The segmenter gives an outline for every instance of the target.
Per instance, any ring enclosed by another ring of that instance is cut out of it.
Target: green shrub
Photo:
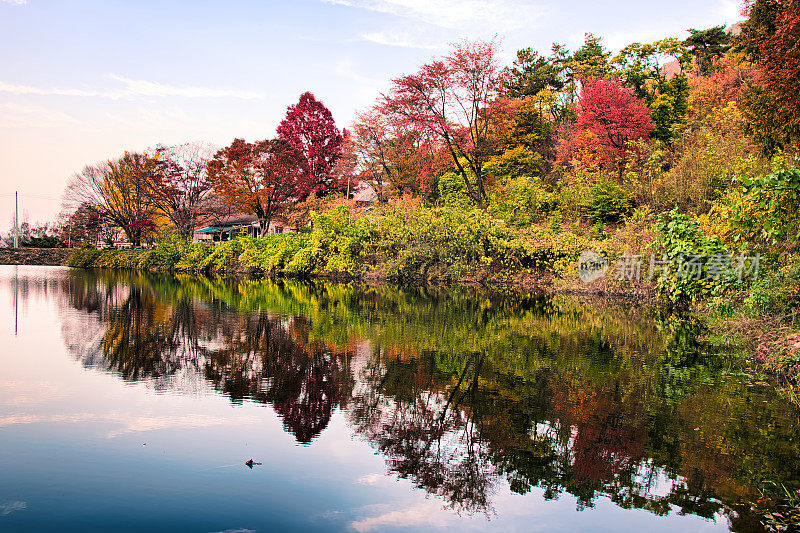
[[[438,176],[437,181],[437,190],[439,201],[442,205],[457,206],[472,206],[472,201],[467,194],[466,185],[462,176],[456,172],[451,171]]]
[[[694,217],[679,213],[676,209],[661,216],[657,224],[658,236],[653,248],[657,260],[664,263],[659,265],[656,287],[657,293],[667,302],[678,307],[684,307],[701,297],[719,296],[738,281],[738,276],[732,264],[732,254],[718,238],[705,236],[698,221]]]
[[[258,239],[247,239],[243,241],[243,251],[239,258],[240,263],[244,266],[257,269],[266,272],[278,272],[286,270],[287,266],[299,251],[304,248],[310,238],[308,234],[281,233]]]
[[[199,242],[186,245],[181,251],[180,257],[175,265],[175,269],[181,271],[198,271],[204,269],[200,266],[205,263],[206,258],[213,252],[214,244],[207,242]]]
[[[546,219],[548,215],[558,208],[559,204],[558,196],[546,190],[539,179],[534,177],[521,176],[511,180],[504,185],[499,195],[493,195],[489,204],[488,212],[495,217],[501,218],[514,227],[523,228]]]
[[[174,269],[175,265],[180,261],[184,251],[189,245],[184,239],[175,234],[165,234],[160,235],[156,243],[155,247],[142,253],[137,268],[145,270],[168,271]]]
[[[214,247],[210,254],[205,257],[200,261],[199,266],[200,270],[212,270],[222,272],[231,270],[237,265],[239,256],[243,250],[243,242],[251,238],[248,237],[241,237],[236,239],[219,244]]]
[[[800,307],[800,264],[797,257],[789,264],[772,272],[768,272],[753,283],[744,302],[744,311],[751,315],[765,315],[788,314],[795,308]]]
[[[612,223],[617,223],[630,214],[633,207],[633,201],[630,195],[621,187],[616,183],[607,179],[602,179],[590,188],[588,202],[585,208],[589,215],[590,219],[595,222]]]
[[[485,211],[474,208],[441,207],[432,209],[420,208],[412,211],[401,208],[386,208],[376,220],[376,239],[372,250],[387,276],[399,278],[432,278],[447,280],[469,277],[503,276],[533,268],[536,262],[534,243],[501,220],[489,217]]]
[[[143,270],[166,271],[173,269],[173,268],[180,258],[180,251],[176,249],[152,249],[142,253],[138,262],[137,268]]]
[[[545,165],[545,161],[541,154],[535,152],[523,146],[506,149],[502,154],[492,157],[484,166],[484,171],[487,175],[491,175],[499,182],[505,182],[516,178],[536,176],[540,175]]]
[[[563,228],[563,217],[561,213],[554,213],[550,218],[549,225],[549,229],[554,233],[560,233]]]
[[[58,248],[65,247],[65,245],[58,237],[52,236],[44,236],[42,237],[32,237],[21,242],[20,245],[24,247],[41,248]]]
[[[566,272],[589,243],[585,237],[562,231],[560,215],[553,216],[550,229],[529,228],[522,231],[482,210],[463,204],[451,205],[431,208],[397,204],[381,206],[366,215],[353,216],[347,206],[341,206],[324,213],[312,213],[312,228],[309,233],[271,235],[263,238],[242,237],[215,246],[209,243],[187,243],[174,236],[162,235],[154,248],[147,250],[97,250],[88,248],[75,251],[70,261],[71,265],[130,269],[228,272],[242,268],[264,272],[297,275],[330,275],[358,277],[378,268],[383,276],[396,279],[434,279],[442,281],[454,281],[468,277],[474,279],[504,279],[535,270],[548,270],[558,274]]]
[[[595,240],[601,241],[607,239],[609,235],[608,234],[605,229],[605,224],[601,220],[597,220],[592,229],[590,233],[590,237]]]
[[[74,250],[68,257],[66,262],[68,266],[80,268],[88,268],[94,266],[95,263],[101,252],[96,247],[87,245]]]
[[[367,252],[373,239],[373,226],[370,219],[366,217],[351,217],[349,209],[345,206],[341,206],[326,213],[312,215],[312,224],[313,228],[309,242],[314,255],[312,259],[313,268],[322,273],[343,273],[356,275],[366,270],[363,254]]]
[[[568,273],[577,275],[576,266],[580,253],[590,247],[590,241],[584,236],[569,232],[562,232],[555,234],[543,230],[534,234],[533,244],[525,251],[531,257],[531,266],[537,270],[551,272],[557,276],[563,276]]]
[[[731,224],[736,238],[753,246],[757,246],[763,251],[772,251],[779,252],[785,249],[796,247],[800,242],[800,168],[791,170],[780,170],[761,178],[747,178],[741,181],[746,193],[731,209]]]

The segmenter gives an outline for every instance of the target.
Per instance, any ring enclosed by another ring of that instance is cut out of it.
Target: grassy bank
[[[383,279],[396,281],[514,283],[566,283],[577,278],[577,259],[583,250],[592,249],[612,259],[627,249],[624,226],[613,239],[605,235],[600,240],[591,236],[592,227],[567,229],[552,224],[540,227],[516,228],[477,209],[388,205],[371,212],[341,206],[330,211],[312,216],[312,228],[297,234],[278,234],[258,239],[243,237],[215,246],[204,243],[186,243],[174,237],[161,238],[153,248],[141,250],[101,250],[87,246],[75,251],[68,260],[70,266],[210,273],[337,277],[355,279]]]

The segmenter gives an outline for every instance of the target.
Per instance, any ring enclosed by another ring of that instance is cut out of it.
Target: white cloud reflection
[[[0,503],[0,516],[6,516],[14,512],[26,509],[28,504],[24,501],[5,501]]]
[[[120,426],[109,431],[104,435],[108,438],[113,438],[128,434],[158,430],[193,429],[216,426],[242,424],[240,425],[260,423],[259,418],[252,416],[222,417],[197,414],[192,414],[181,416],[134,416],[129,414],[117,413],[98,414],[90,413],[77,413],[61,415],[39,415],[23,414],[0,417],[0,427],[25,424],[48,423],[59,423],[74,424],[91,422],[96,423],[108,423]]]

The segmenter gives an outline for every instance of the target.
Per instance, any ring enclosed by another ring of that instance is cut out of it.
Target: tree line
[[[141,152],[127,152],[119,158],[87,166],[69,180],[64,196],[65,228],[72,240],[112,241],[115,232],[121,232],[134,247],[152,239],[158,227],[169,226],[182,238],[190,238],[200,221],[221,220],[234,213],[245,213],[257,216],[262,237],[268,232],[270,222],[291,202],[300,202],[310,195],[329,194],[342,189],[342,179],[335,175],[334,166],[341,153],[342,133],[335,124],[329,110],[310,93],[304,93],[296,105],[290,106],[275,138],[252,142],[237,138],[228,146],[216,151],[210,144],[198,142],[166,147],[160,146]]]
[[[312,209],[320,209],[365,183],[375,188],[379,201],[415,197],[432,206],[458,201],[519,226],[566,215],[574,203],[595,224],[614,224],[642,206],[658,212],[676,206],[700,215],[713,212],[740,176],[757,174],[780,158],[790,167],[800,139],[800,104],[796,96],[800,78],[800,54],[795,47],[800,31],[800,0],[747,0],[743,7],[748,20],[732,28],[690,29],[687,39],[667,38],[650,43],[632,43],[613,55],[598,36],[586,34],[584,44],[573,52],[557,42],[547,54],[530,48],[519,50],[512,65],[501,65],[498,41],[461,41],[446,54],[421,65],[416,72],[396,78],[372,106],[358,113],[350,130],[338,128],[329,109],[308,91],[288,109],[273,138],[253,142],[237,139],[219,151],[201,143],[157,148],[88,166],[71,178],[65,194],[64,227],[73,241],[110,239],[111,232],[122,232],[134,246],[152,238],[157,228],[167,226],[188,239],[201,221],[220,219],[234,212],[255,215],[262,237],[278,215],[303,224]],[[574,200],[567,191],[586,196],[593,198]]]

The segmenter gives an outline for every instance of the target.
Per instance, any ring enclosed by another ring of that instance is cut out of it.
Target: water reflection
[[[439,497],[447,507],[462,513],[493,513],[493,495],[508,490],[522,494],[537,488],[550,500],[569,492],[577,498],[579,508],[591,507],[603,495],[622,508],[643,508],[657,515],[678,513],[710,518],[726,516],[733,531],[759,531],[759,517],[748,503],[757,499],[762,480],[772,480],[794,490],[800,488],[800,447],[796,409],[733,369],[729,359],[696,342],[702,325],[690,318],[654,319],[627,303],[596,305],[556,296],[487,294],[462,288],[448,291],[303,282],[243,281],[70,270],[58,289],[71,310],[63,319],[64,336],[71,353],[86,365],[115,373],[125,380],[145,380],[161,390],[199,393],[211,387],[236,402],[252,401],[271,405],[299,444],[309,444],[325,430],[335,410],[343,410],[355,435],[369,442],[385,459],[388,471]],[[21,294],[28,294],[32,287],[22,285]]]

